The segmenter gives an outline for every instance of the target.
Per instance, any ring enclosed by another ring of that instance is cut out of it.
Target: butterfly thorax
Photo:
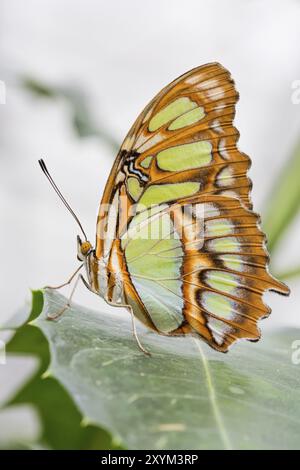
[[[117,240],[113,245],[110,255],[106,258],[103,257],[99,258],[96,256],[95,251],[92,251],[88,257],[85,264],[91,290],[101,296],[107,303],[115,305],[124,305],[124,284],[122,263],[123,263]]]

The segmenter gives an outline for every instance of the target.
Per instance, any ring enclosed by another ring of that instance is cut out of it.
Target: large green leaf
[[[73,306],[56,322],[47,321],[46,316],[55,314],[67,300],[56,292],[45,292],[45,309],[34,324],[40,328],[48,339],[50,345],[51,359],[48,374],[58,379],[67,389],[83,414],[85,422],[97,424],[105,427],[128,448],[171,449],[193,449],[300,448],[300,367],[292,363],[292,342],[300,337],[300,330],[282,332],[256,344],[246,342],[237,345],[226,355],[213,351],[197,338],[167,338],[139,328],[140,339],[145,347],[153,353],[149,358],[139,351],[132,337],[130,318],[117,310],[113,316]]]
[[[43,334],[37,329],[26,323],[17,329],[16,333],[8,345],[7,350],[8,353],[27,355],[33,356],[38,358],[40,362],[40,366],[34,376],[30,378],[26,384],[18,391],[10,403],[11,406],[20,406],[24,404],[29,404],[36,409],[41,419],[42,427],[42,443],[48,447],[58,449],[69,449],[112,448],[114,447],[108,434],[97,427],[92,426],[87,428],[81,425],[82,417],[62,385],[52,378],[43,379],[41,376],[48,366],[49,360],[49,351],[48,344]],[[33,293],[33,301],[31,314],[29,320],[32,320],[41,313],[43,305],[43,295],[39,290]]]
[[[268,248],[270,252],[274,250],[280,240],[287,229],[298,213],[300,208],[300,186],[299,182],[300,166],[300,142],[296,147],[292,156],[287,160],[286,164],[274,186],[268,200],[268,205],[263,218],[263,226],[268,238]]]

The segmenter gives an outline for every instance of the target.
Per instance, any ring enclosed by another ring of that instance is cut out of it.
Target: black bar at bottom
[[[39,464],[43,470],[48,467],[54,470],[53,465],[57,464],[62,465],[76,465],[85,464],[84,470],[103,467],[104,468],[119,465],[125,468],[138,468],[143,465],[156,466],[164,465],[171,466],[185,466],[192,467],[196,465],[202,465],[206,462],[209,466],[213,461],[216,464],[220,463],[222,466],[227,462],[231,465],[236,461],[237,465],[241,456],[234,456],[231,451],[201,451],[197,450],[167,451],[143,450],[95,451],[83,451],[79,450],[69,451],[63,450],[59,451],[55,450],[2,450],[0,453],[1,468],[6,468],[2,465],[6,463],[9,469],[11,464],[17,463],[26,468],[31,464]],[[260,455],[266,453],[268,454],[268,462],[273,461],[270,457],[271,451],[259,451]],[[247,459],[246,454],[254,451],[235,451],[235,453],[242,453],[243,458]],[[277,462],[278,464],[278,456],[274,453]],[[286,452],[284,457],[286,460]]]

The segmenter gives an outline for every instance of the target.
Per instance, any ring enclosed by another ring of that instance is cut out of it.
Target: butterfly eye
[[[79,236],[77,236],[77,259],[80,261],[84,261],[85,258],[89,253],[92,249],[92,246],[90,242],[88,241],[84,241],[83,243]]]
[[[87,255],[92,248],[92,246],[90,242],[86,241],[86,242],[81,243],[81,247],[80,248],[82,255]]]

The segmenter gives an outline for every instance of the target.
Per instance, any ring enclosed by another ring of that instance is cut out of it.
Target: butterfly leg
[[[133,335],[139,348],[145,355],[150,356],[151,356],[151,353],[144,348],[139,339],[137,333],[135,319],[132,308],[129,308],[131,316],[132,321]]]
[[[70,284],[74,278],[83,266],[83,264],[81,264],[66,282],[60,285],[56,286],[45,286],[44,289],[50,289],[54,290],[59,289],[66,286]]]
[[[55,315],[46,317],[49,320],[55,320],[61,316],[67,309],[71,307],[71,302],[76,289],[78,285],[79,280],[83,279],[82,275],[79,275],[76,280],[72,289],[71,293],[67,302],[63,308],[58,311]],[[73,276],[72,279],[74,276],[73,274]],[[78,270],[77,271],[78,273]]]

